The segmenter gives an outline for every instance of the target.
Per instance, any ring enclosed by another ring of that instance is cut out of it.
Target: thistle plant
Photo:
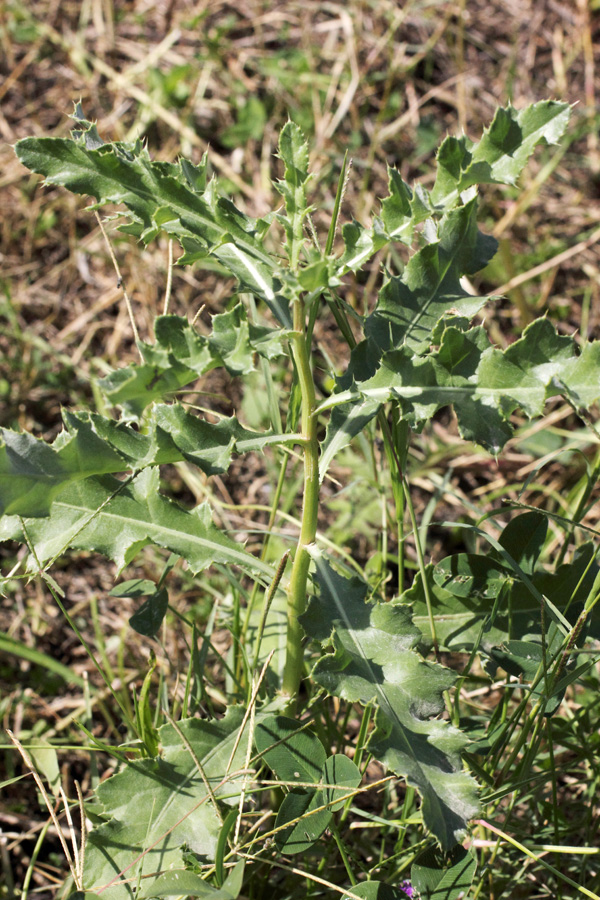
[[[472,295],[463,284],[494,257],[497,242],[477,227],[479,185],[514,185],[538,143],[557,144],[568,125],[569,106],[547,100],[523,110],[499,109],[479,142],[448,136],[439,147],[434,187],[410,186],[390,167],[388,193],[370,227],[340,220],[345,164],[327,234],[317,234],[311,220],[309,150],[299,127],[288,121],[279,137],[281,207],[257,220],[240,211],[200,164],[154,162],[142,143],[105,143],[78,106],[73,138],[26,138],[15,146],[20,161],[51,183],[94,198],[93,209],[118,203],[124,231],[147,245],[162,233],[180,244],[182,267],[210,257],[238,283],[237,295],[203,335],[188,316],[157,315],[152,339],[136,341],[141,361],[117,369],[98,381],[105,412],[63,409],[63,431],[50,443],[3,428],[0,449],[0,538],[27,546],[29,573],[40,575],[68,618],[68,611],[50,574],[53,563],[68,550],[100,552],[124,570],[148,544],[171,553],[160,582],[117,584],[114,595],[144,597],[131,625],[146,637],[156,635],[167,612],[169,572],[178,558],[196,575],[215,563],[234,573],[250,599],[238,631],[232,690],[225,716],[210,719],[187,700],[177,720],[165,710],[149,716],[147,683],[130,728],[137,740],[119,772],[98,786],[92,806],[95,818],[75,887],[114,900],[177,895],[228,898],[252,894],[253,872],[263,888],[301,852],[316,863],[304,873],[316,889],[326,885],[324,833],[333,835],[345,881],[330,886],[346,897],[459,897],[474,878],[475,857],[462,845],[482,807],[479,784],[493,785],[503,749],[514,766],[527,740],[537,741],[537,723],[557,710],[567,687],[589,670],[590,660],[574,664],[594,621],[598,568],[590,541],[565,560],[574,523],[567,523],[564,554],[554,572],[537,566],[549,523],[543,511],[530,510],[513,516],[498,539],[471,525],[488,547],[486,554],[461,553],[430,563],[410,494],[409,445],[439,410],[453,408],[460,436],[498,456],[513,433],[515,411],[538,418],[551,397],[562,396],[577,410],[586,411],[600,398],[600,346],[559,335],[546,318],[537,319],[505,351],[493,345],[483,324],[472,324],[490,297]],[[259,556],[213,522],[209,503],[186,509],[160,492],[159,465],[184,462],[209,476],[226,472],[235,454],[269,451],[280,460],[280,485],[293,451],[303,464],[300,532],[283,556],[274,558],[267,533]],[[399,596],[389,600],[372,578],[318,537],[321,486],[338,454],[363,432],[380,437],[390,476],[392,517],[397,530]],[[361,813],[353,801],[369,787],[368,760],[378,760],[386,774],[373,784],[386,790],[400,778],[408,798],[415,797],[413,836],[394,853],[412,868],[412,884],[379,880],[359,861],[347,824]],[[487,672],[500,666],[520,679],[527,725],[519,734],[508,725],[487,750],[492,767],[481,761],[485,739],[473,737],[461,720],[456,672],[438,662],[443,649],[465,653],[464,681],[477,659]],[[216,366],[241,379],[258,369],[272,398],[270,429],[258,433],[239,420],[198,412],[191,399],[198,380]],[[399,274],[384,269],[382,285],[364,317],[343,299],[344,280],[400,244],[408,260]],[[315,381],[313,328],[319,316],[330,316],[348,347],[348,365],[327,393]],[[275,603],[286,607],[284,665],[276,667],[263,639]],[[360,721],[354,744],[341,725],[332,744],[327,697]],[[284,360],[292,377],[289,391],[274,380],[273,365]],[[256,827],[256,810],[271,805]],[[406,565],[409,547],[416,573]]]

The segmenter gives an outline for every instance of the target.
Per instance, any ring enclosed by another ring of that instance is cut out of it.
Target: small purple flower
[[[404,880],[400,886],[400,888],[408,898],[416,898],[416,893],[409,880]]]

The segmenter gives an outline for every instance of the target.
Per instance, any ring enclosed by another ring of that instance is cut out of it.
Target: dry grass
[[[367,222],[383,192],[387,164],[398,166],[405,180],[432,179],[432,151],[446,132],[463,131],[476,138],[499,104],[522,106],[549,96],[575,103],[570,144],[538,154],[524,175],[523,190],[513,196],[488,189],[485,198],[489,227],[502,243],[498,262],[480,278],[480,288],[508,292],[491,321],[495,340],[507,344],[532,317],[548,312],[564,332],[600,338],[600,154],[595,92],[600,40],[600,20],[588,0],[437,0],[317,2],[152,0],[5,0],[0,7],[0,288],[0,424],[49,436],[58,429],[61,403],[94,404],[89,379],[128,359],[135,349],[123,296],[95,218],[80,201],[55,188],[45,188],[18,163],[10,144],[27,135],[65,135],[71,127],[67,115],[78,99],[105,139],[144,137],[155,156],[172,161],[180,152],[196,160],[207,150],[215,174],[230,183],[245,211],[261,215],[275,203],[271,180],[279,170],[274,154],[279,129],[289,115],[306,129],[312,146],[317,227],[327,228],[343,152],[349,147],[353,166],[343,213]],[[517,495],[515,486],[529,473],[535,458],[515,442],[495,469],[486,457],[459,455],[450,421],[440,421],[424,440],[415,484],[424,507],[451,458],[455,475],[440,502],[447,518],[466,496],[485,502]],[[94,647],[108,634],[106,653],[118,684],[134,683],[145,669],[145,648],[123,636],[132,609],[107,597],[114,572],[90,558],[66,564],[57,576]],[[40,586],[17,584],[10,599],[0,600],[0,627],[7,634],[90,677],[97,735],[119,736],[102,688],[78,642],[68,633]],[[52,896],[63,877],[51,826],[41,859],[31,864],[36,839],[46,820],[31,786],[18,781],[0,807],[1,845],[9,896],[11,876],[18,887],[30,867],[32,891]],[[0,663],[2,724],[26,735],[45,720],[47,737],[70,738],[83,700],[79,689],[49,695],[34,664],[18,657]],[[111,235],[141,337],[146,338],[163,301],[168,265],[167,242],[142,255],[133,240]],[[175,271],[172,311],[188,315],[221,309],[232,287],[209,270]],[[238,470],[236,477],[214,488],[223,502],[260,502],[261,471]],[[564,494],[578,471],[555,464],[543,470],[525,500]],[[379,260],[366,282],[347,284],[347,298],[362,310],[372,304]],[[183,651],[175,632],[166,638],[160,662],[166,679],[175,677]],[[68,754],[67,786],[73,796],[73,778],[91,784],[84,753]],[[198,588],[184,578],[174,604],[186,612],[198,600]],[[556,407],[553,427],[570,430],[577,425],[568,407]],[[326,330],[317,334],[331,357],[340,349]],[[158,562],[149,555],[137,568],[142,575],[157,571]],[[227,382],[212,382],[207,389],[227,394]],[[17,762],[4,750],[7,779]],[[96,611],[97,629],[89,626],[90,603]]]

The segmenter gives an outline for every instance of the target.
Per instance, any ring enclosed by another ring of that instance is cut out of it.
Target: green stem
[[[339,831],[334,821],[332,820],[329,827],[332,835],[338,847],[343,863],[352,886],[356,886],[357,882],[355,877],[343,842],[339,833]]]
[[[316,538],[319,495],[319,480],[317,426],[315,391],[305,333],[304,312],[301,297],[294,300],[294,332],[291,337],[292,351],[297,370],[302,400],[302,422],[304,473],[303,505],[300,536],[294,559],[288,591],[288,618],[286,656],[283,679],[283,694],[289,698],[289,711],[293,713],[303,672],[303,631],[298,619],[306,609],[307,587],[310,558],[308,548]]]

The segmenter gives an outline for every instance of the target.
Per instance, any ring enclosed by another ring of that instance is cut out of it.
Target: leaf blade
[[[466,742],[464,736],[445,722],[435,718],[443,709],[442,692],[452,685],[455,676],[451,671],[423,661],[413,649],[420,637],[407,609],[393,604],[365,604],[366,586],[356,579],[350,581],[338,575],[315,550],[314,556],[320,590],[320,598],[312,598],[301,622],[309,636],[327,645],[333,637],[334,651],[317,662],[312,676],[330,692],[351,702],[376,702],[378,707],[377,729],[368,746],[377,758],[419,790],[422,797],[424,821],[444,847],[450,848],[458,841],[478,809],[476,784],[462,768],[460,752]]]

